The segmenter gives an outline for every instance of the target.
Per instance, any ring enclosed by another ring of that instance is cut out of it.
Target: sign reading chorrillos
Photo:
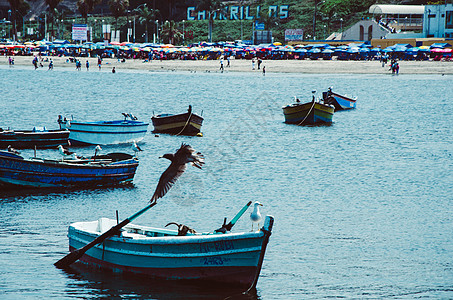
[[[88,28],[86,24],[74,24],[72,28],[72,40],[76,40],[85,41],[87,40],[87,34]]]
[[[215,20],[251,20],[260,19],[263,15],[268,15],[275,18],[284,19],[288,18],[289,12],[289,5],[270,5],[267,10],[265,9],[261,10],[261,6],[259,5],[254,8],[250,6],[237,6],[234,5],[225,7],[225,9],[217,11],[211,13],[211,17]],[[187,20],[207,20],[210,16],[208,11],[197,11],[195,6],[191,6],[187,8]]]
[[[285,41],[302,41],[303,39],[303,33],[304,35],[303,29],[286,29],[285,32]]]

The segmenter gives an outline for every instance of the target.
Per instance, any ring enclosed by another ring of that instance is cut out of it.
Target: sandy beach
[[[225,63],[225,72],[261,72],[264,65],[267,73],[295,73],[318,74],[391,74],[388,66],[382,67],[380,61],[348,61],[326,60],[264,60],[259,71],[256,67],[253,71],[251,60],[239,60],[231,59],[230,67],[226,67],[226,60]],[[114,66],[117,72],[124,70],[170,71],[207,72],[220,72],[220,62],[217,60],[192,61],[184,60],[169,60],[145,62],[138,59],[134,60],[130,59],[125,62],[120,62],[116,59],[103,59],[102,71],[110,71]],[[400,74],[453,74],[453,61],[399,61],[400,67]],[[75,69],[75,64],[67,61],[67,57],[51,57],[54,63],[55,68],[65,67]],[[14,64],[20,66],[28,66],[32,69],[32,56],[14,56]],[[98,71],[97,62],[97,58],[90,58],[82,57],[80,59],[82,63],[82,71],[86,71],[86,61],[88,60],[90,64],[90,70]],[[2,56],[0,59],[0,65],[8,65],[8,57]],[[43,62],[43,69],[48,69],[49,62]]]

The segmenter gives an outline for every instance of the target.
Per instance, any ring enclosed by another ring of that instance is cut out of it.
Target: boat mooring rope
[[[307,119],[315,105],[316,102],[313,100],[313,104],[310,109],[308,113],[302,121],[298,124],[297,125],[299,126]]]
[[[189,116],[184,126],[181,131],[176,134],[177,136],[181,134],[185,129],[189,123],[192,115],[192,112],[190,112]]]

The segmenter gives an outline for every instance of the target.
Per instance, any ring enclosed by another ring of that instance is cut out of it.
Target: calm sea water
[[[255,298],[264,299],[377,298],[453,298],[453,175],[452,76],[428,75],[316,75],[247,73],[127,72],[120,69],[117,73],[60,69],[35,71],[30,68],[0,66],[0,126],[21,129],[43,126],[54,129],[58,114],[83,120],[104,120],[121,118],[121,112],[130,112],[149,122],[153,113],[185,111],[189,104],[206,119],[203,126],[204,137],[155,136],[149,132],[141,145],[140,162],[133,186],[107,189],[0,192],[0,299],[222,299],[237,292],[226,287],[220,288],[165,282],[153,282],[88,270],[76,265],[73,270],[61,271],[52,265],[68,252],[67,227],[71,222],[95,220],[102,216],[114,218],[117,209],[122,220],[145,206],[153,193],[160,174],[168,165],[168,161],[158,159],[159,155],[176,150],[183,141],[205,154],[207,162],[203,171],[190,167],[174,188],[152,209],[133,223],[160,227],[171,221],[184,223],[200,231],[210,231],[220,227],[224,217],[232,218],[249,200],[263,202],[262,213],[275,216],[275,228],[269,244]],[[281,108],[295,97],[310,99],[312,90],[324,91],[331,85],[336,92],[358,96],[358,109],[335,113],[333,126],[303,127],[284,124]],[[238,232],[251,230],[251,223],[246,213],[233,230]],[[119,151],[132,152],[129,146],[105,146],[102,152]],[[58,150],[40,150],[38,156],[58,157]],[[79,154],[89,155],[95,150],[89,147],[76,149]],[[34,153],[26,150],[21,153],[28,158]]]

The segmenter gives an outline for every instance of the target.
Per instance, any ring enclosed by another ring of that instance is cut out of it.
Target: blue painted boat
[[[121,273],[128,273],[144,275],[148,278],[171,280],[188,280],[220,282],[224,284],[233,284],[248,287],[256,285],[263,261],[266,248],[272,230],[274,218],[267,215],[263,227],[258,231],[242,233],[220,232],[198,233],[187,233],[183,236],[176,230],[164,229],[135,225],[130,223],[124,226],[119,235],[110,237],[86,251],[80,260],[84,264]],[[69,247],[71,252],[86,245],[117,224],[116,220],[102,218],[97,221],[72,223],[68,229]]]
[[[333,92],[331,87],[330,86],[327,92],[323,92],[323,99],[325,103],[335,106],[335,111],[352,109],[356,108],[356,103],[357,99],[338,94],[334,92]]]
[[[70,130],[69,139],[72,145],[100,145],[119,144],[137,142],[141,141],[146,134],[149,123],[138,121],[136,117],[130,114],[123,113],[125,119],[121,120],[85,122],[80,122],[72,120],[68,120],[59,116],[58,121],[60,128]]]
[[[137,159],[131,155],[123,153],[112,153],[89,158],[56,160],[39,158],[35,157],[28,159],[18,155],[5,151],[0,151],[0,186],[10,187],[14,188],[21,187],[41,188],[60,187],[86,187],[118,184],[132,181],[139,163]]]

